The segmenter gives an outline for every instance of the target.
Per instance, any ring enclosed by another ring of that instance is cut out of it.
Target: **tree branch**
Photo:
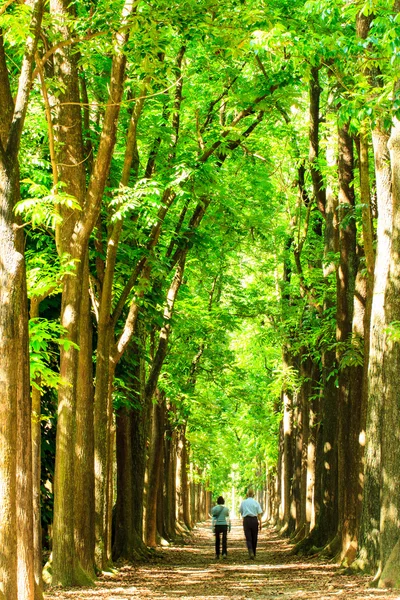
[[[122,33],[118,33],[115,37],[115,54],[113,58],[110,79],[110,88],[97,155],[95,159],[82,213],[82,217],[79,221],[75,230],[76,238],[81,244],[88,238],[96,223],[105,186],[108,175],[116,138],[118,118],[123,91],[126,65],[126,56],[124,49],[129,37],[129,28]],[[131,0],[125,0],[122,16],[122,20],[125,25],[130,17],[136,10],[136,4]]]
[[[25,46],[25,51],[22,64],[12,121],[10,127],[6,149],[6,153],[11,157],[16,157],[19,151],[22,132],[27,109],[32,80],[32,66],[34,59],[39,36],[43,11],[44,0],[36,0],[33,4],[30,28],[27,40]]]
[[[3,154],[5,154],[5,147],[7,143],[8,136],[14,110],[14,103],[11,91],[9,78],[4,47],[4,41],[1,29],[0,31],[0,120],[1,124],[0,131],[0,140],[2,144]]]
[[[256,106],[270,94],[272,89],[275,90],[279,86],[272,86],[269,92],[255,99],[253,105],[241,111],[230,124],[228,128],[223,131],[220,138],[226,138],[231,132],[233,127],[234,127],[242,120],[246,117],[254,113],[256,109]],[[209,149],[205,151],[201,157],[199,158],[199,162],[202,163],[206,162],[210,156],[214,153],[217,148],[221,146],[222,139],[215,141]]]
[[[177,265],[175,275],[168,291],[165,309],[164,310],[164,324],[160,331],[158,345],[152,365],[151,371],[145,389],[145,395],[148,400],[154,395],[161,369],[165,359],[168,347],[168,341],[171,329],[171,321],[174,305],[182,282],[187,253],[187,249],[181,256]]]
[[[210,103],[205,120],[199,131],[200,134],[203,134],[208,125],[211,123],[213,116],[213,110],[216,105],[222,100],[233,86],[239,77],[239,73],[224,89],[218,98]],[[240,70],[242,70],[246,63],[244,63]]]

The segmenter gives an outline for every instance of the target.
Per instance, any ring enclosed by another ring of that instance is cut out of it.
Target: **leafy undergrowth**
[[[201,599],[220,600],[285,600],[308,599],[328,600],[336,598],[344,600],[368,600],[381,598],[385,600],[400,600],[400,594],[389,590],[376,590],[368,587],[370,580],[366,577],[342,575],[335,564],[319,560],[296,557],[289,554],[291,546],[271,530],[263,530],[259,542],[257,557],[253,562],[248,559],[240,523],[236,521],[228,540],[228,559],[216,561],[214,557],[213,538],[208,525],[201,525],[196,528],[190,541],[183,546],[172,546],[161,549],[151,562],[122,566],[117,573],[103,575],[94,588],[62,590],[50,590],[45,596],[46,600],[74,599],[91,600],[99,599],[116,600],[144,599],[165,600],[197,600]]]

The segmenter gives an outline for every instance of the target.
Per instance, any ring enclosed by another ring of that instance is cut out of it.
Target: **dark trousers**
[[[246,544],[249,551],[256,555],[256,551],[258,536],[258,518],[256,517],[248,516],[243,518],[243,527],[246,540]]]
[[[220,556],[220,543],[221,533],[222,535],[222,555],[227,555],[227,537],[228,525],[216,525],[215,528],[215,548],[216,556]]]

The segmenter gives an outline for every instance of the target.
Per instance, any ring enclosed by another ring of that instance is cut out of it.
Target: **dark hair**
[[[221,496],[219,496],[217,500],[217,504],[222,505],[226,502],[225,501],[223,497]]]

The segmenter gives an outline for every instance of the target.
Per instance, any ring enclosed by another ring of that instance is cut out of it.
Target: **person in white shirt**
[[[246,499],[240,505],[239,511],[243,519],[243,527],[250,560],[256,557],[256,552],[258,537],[258,530],[261,531],[262,525],[262,509],[259,503],[254,498],[254,492],[250,487],[248,490]]]

